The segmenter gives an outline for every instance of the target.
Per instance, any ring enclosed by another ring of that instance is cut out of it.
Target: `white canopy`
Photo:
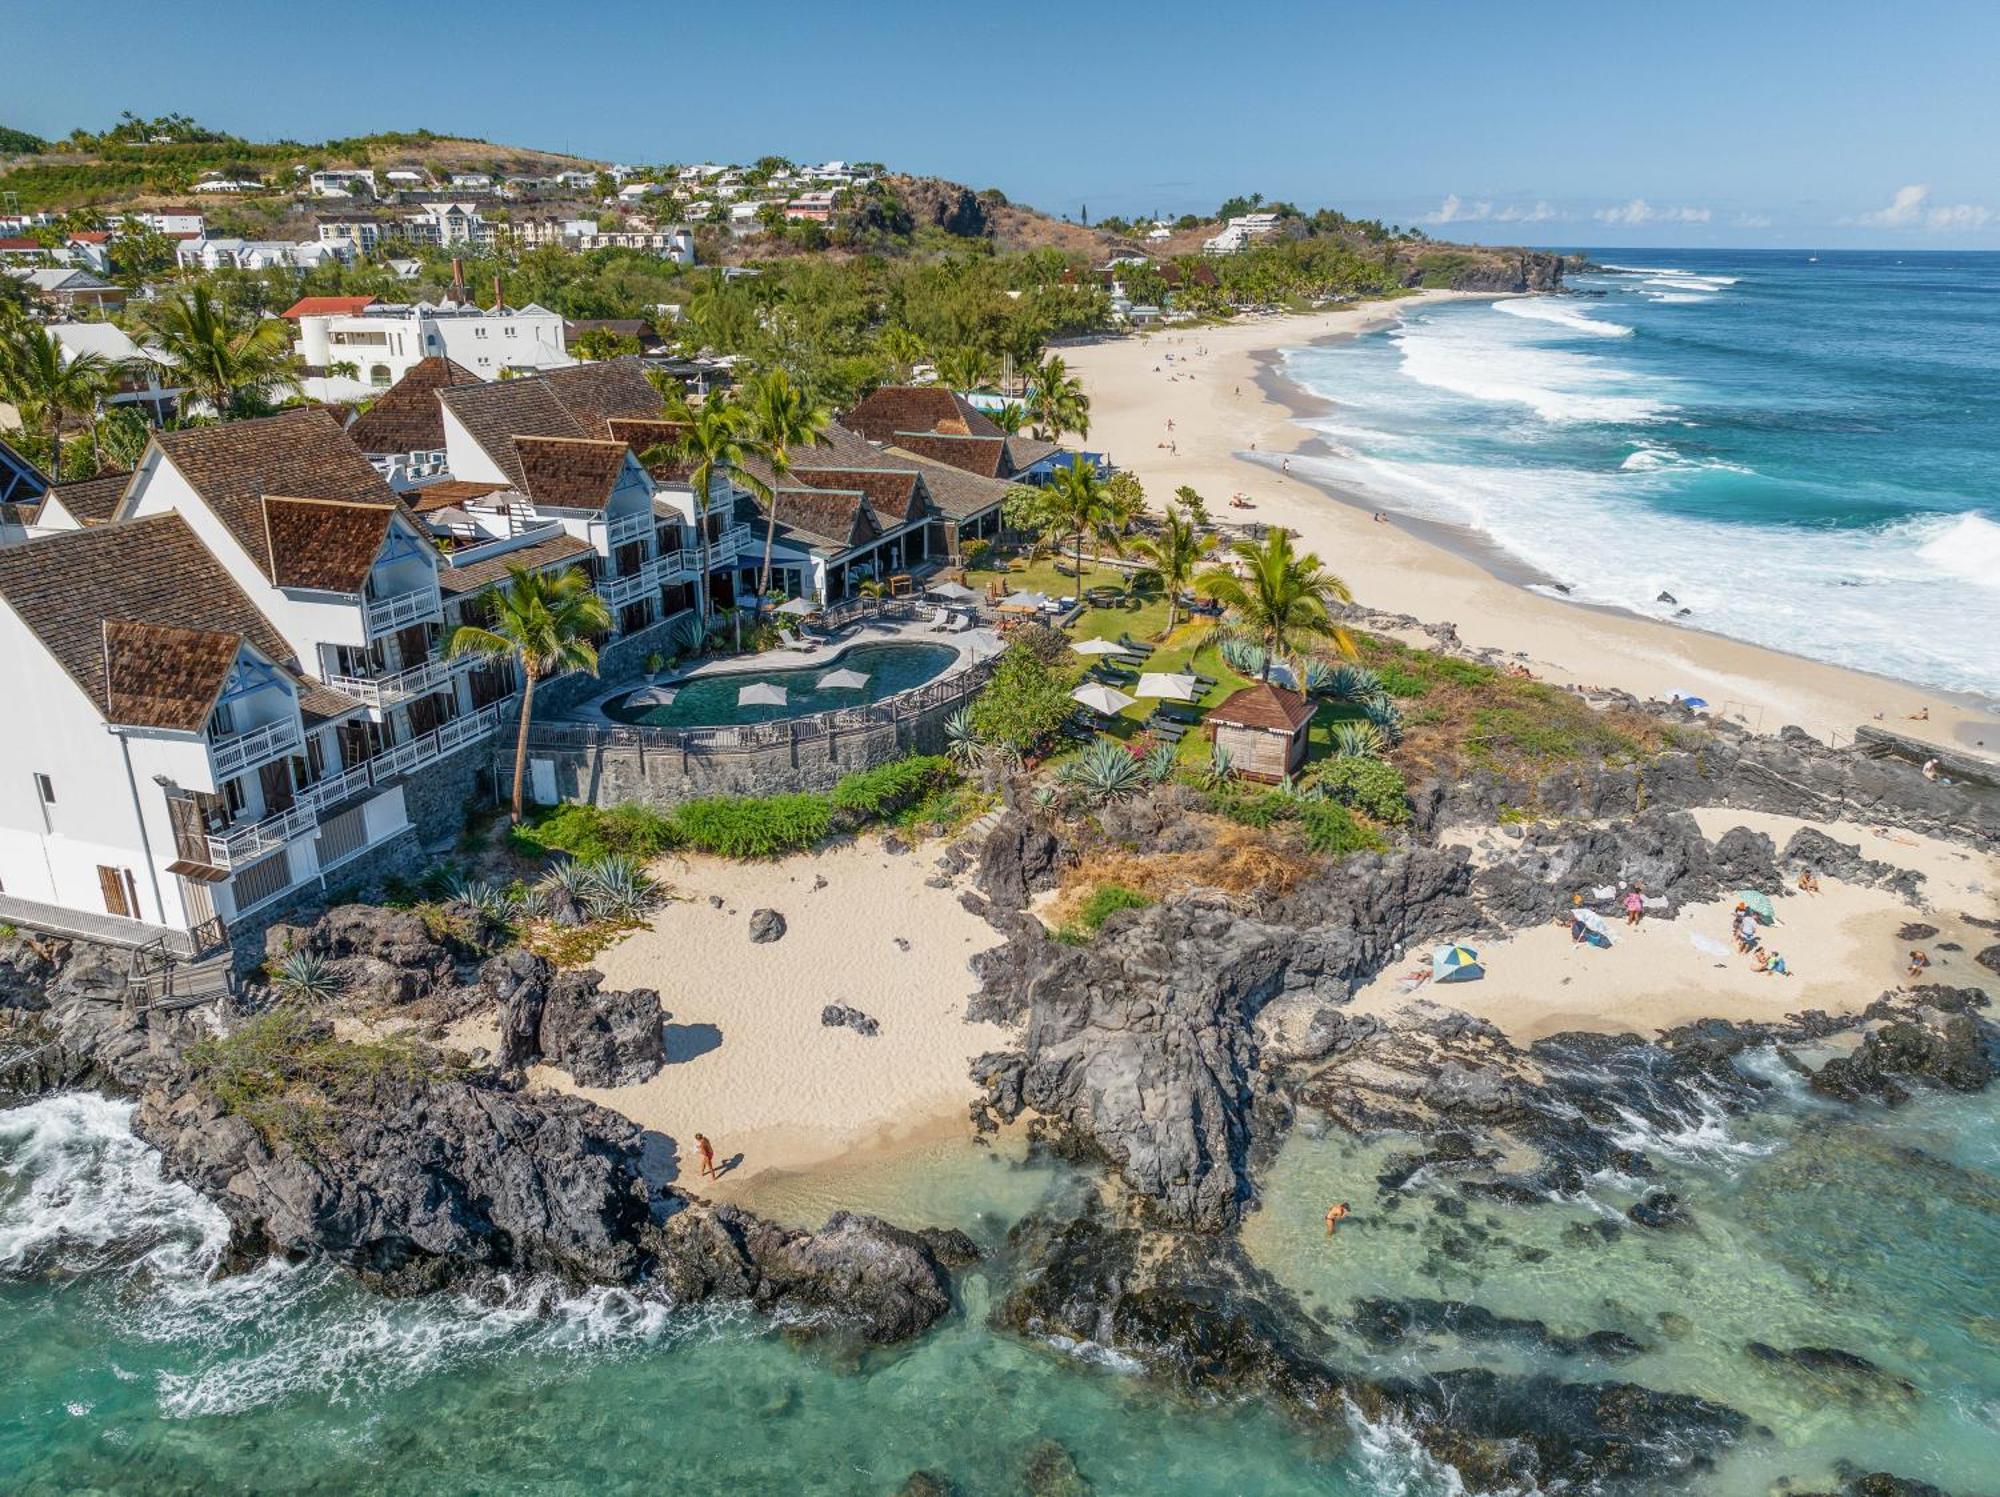
[[[1150,672],[1141,674],[1136,688],[1137,696],[1192,702],[1200,695],[1199,687],[1193,676],[1188,674]]]
[[[826,672],[817,679],[816,686],[822,690],[849,689],[859,689],[866,686],[871,678],[867,674],[847,668],[842,668]]]
[[[1001,607],[1018,609],[1041,610],[1047,608],[1052,601],[1046,594],[1029,590],[1021,590],[1009,594],[1001,600]]]
[[[821,612],[819,605],[804,597],[795,597],[778,606],[774,611],[778,613],[801,617]]]
[[[1093,710],[1108,715],[1116,714],[1134,703],[1134,698],[1110,686],[1099,683],[1088,683],[1074,689],[1070,694],[1072,699]]]
[[[762,705],[785,706],[788,701],[788,694],[785,688],[769,682],[757,682],[739,689],[738,706]]]
[[[1076,653],[1086,655],[1120,655],[1128,653],[1127,648],[1112,641],[1101,639],[1088,639],[1073,642],[1071,647]]]
[[[933,596],[955,602],[964,602],[977,600],[981,595],[974,589],[952,581],[945,581],[931,586],[926,590]]]

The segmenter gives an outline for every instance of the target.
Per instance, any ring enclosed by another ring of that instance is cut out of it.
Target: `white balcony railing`
[[[375,708],[385,708],[427,693],[446,685],[458,670],[471,668],[476,658],[467,654],[455,660],[433,658],[395,674],[377,677],[328,675],[324,682],[333,689]]]
[[[722,530],[715,541],[711,543],[711,565],[722,564],[740,555],[757,544],[748,525],[734,524]]]
[[[211,741],[210,755],[217,780],[229,778],[257,766],[302,749],[302,733],[297,719],[280,719],[247,731]]]
[[[657,582],[664,583],[686,580],[697,576],[702,562],[698,548],[691,545],[660,554],[655,561]]]
[[[364,604],[366,635],[371,641],[415,623],[441,618],[441,599],[435,585],[381,598],[366,598]]]
[[[613,547],[641,538],[650,533],[657,523],[657,518],[650,508],[610,520],[607,524],[607,542]]]
[[[282,813],[206,837],[210,866],[235,869],[316,830],[323,810],[383,784],[495,732],[514,705],[511,697],[442,725],[439,729],[391,747],[362,764],[299,790],[295,804]]]
[[[623,606],[646,596],[658,585],[658,570],[656,561],[648,560],[633,572],[616,577],[600,577],[596,585],[596,590],[606,603],[614,607]]]

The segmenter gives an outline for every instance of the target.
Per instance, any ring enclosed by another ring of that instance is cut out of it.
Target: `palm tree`
[[[1088,436],[1090,403],[1079,378],[1070,375],[1064,362],[1059,356],[1050,355],[1034,373],[1027,404],[1038,434],[1046,440],[1059,442],[1064,431],[1073,431],[1080,437]]]
[[[935,362],[940,382],[955,390],[971,390],[981,384],[991,371],[992,361],[983,350],[969,346],[957,346],[949,349],[939,355]]]
[[[1075,550],[1076,600],[1082,601],[1083,549],[1087,537],[1103,533],[1110,519],[1105,484],[1092,465],[1080,462],[1058,469],[1050,483],[1040,490],[1041,500],[1035,507],[1046,538],[1073,538]]]
[[[190,292],[154,305],[146,318],[161,362],[172,365],[175,382],[206,402],[226,421],[246,403],[263,400],[292,382],[294,366],[284,325],[275,319],[237,320],[212,299],[206,286],[196,285]]]
[[[988,412],[989,418],[1009,436],[1018,435],[1028,423],[1029,415],[1025,407],[1020,402],[1008,401],[995,410]]]
[[[1169,599],[1168,634],[1177,626],[1180,593],[1192,584],[1198,564],[1211,548],[1213,540],[1198,529],[1193,519],[1170,505],[1166,510],[1160,531],[1156,536],[1140,540],[1134,548],[1152,562],[1159,573]]]
[[[813,446],[823,439],[832,418],[831,411],[801,390],[782,369],[770,369],[750,382],[746,395],[748,431],[773,474],[768,501],[767,530],[758,587],[759,598],[768,593],[779,505],[778,490],[791,470],[793,449]]]
[[[891,326],[884,329],[878,340],[878,350],[889,363],[895,379],[899,382],[906,382],[912,375],[915,365],[923,361],[925,350],[923,341],[905,327]]]
[[[523,695],[515,755],[511,818],[517,826],[523,818],[523,795],[528,741],[536,682],[558,670],[581,669],[596,674],[597,654],[593,640],[611,628],[610,611],[582,571],[573,567],[551,577],[511,564],[508,584],[496,593],[494,614],[488,626],[462,624],[452,632],[445,655],[448,659],[466,655],[518,661],[523,679]]]
[[[1261,545],[1245,539],[1229,548],[1243,574],[1221,565],[1204,570],[1195,579],[1195,592],[1223,604],[1265,644],[1265,662],[1259,675],[1268,681],[1270,662],[1281,653],[1292,653],[1295,642],[1303,637],[1331,637],[1342,655],[1354,656],[1352,640],[1331,620],[1329,601],[1351,602],[1351,592],[1343,580],[1324,569],[1317,555],[1295,553],[1289,532],[1273,527]]]
[[[68,359],[58,339],[39,325],[23,322],[0,345],[0,389],[19,410],[24,424],[45,424],[50,440],[50,475],[58,484],[61,480],[63,429],[74,417],[92,421],[100,400],[115,388],[116,368],[99,354],[85,353]]]
[[[694,503],[703,582],[698,592],[704,622],[709,611],[710,538],[707,521],[714,478],[720,475],[769,501],[772,497],[771,489],[745,467],[746,461],[762,452],[746,432],[746,412],[719,393],[694,408],[677,399],[667,407],[666,419],[681,424],[675,437],[646,451],[641,460],[648,468],[664,465],[687,469]]]

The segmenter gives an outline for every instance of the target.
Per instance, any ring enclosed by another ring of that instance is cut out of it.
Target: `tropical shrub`
[[[1211,745],[1211,752],[1201,777],[1203,788],[1213,791],[1226,787],[1231,781],[1234,775],[1232,755],[1224,744],[1217,742]]]
[[[1379,678],[1374,671],[1359,666],[1339,665],[1331,671],[1325,694],[1335,701],[1354,703],[1363,702],[1379,693],[1381,689]]]
[[[1153,746],[1146,754],[1142,762],[1142,769],[1146,779],[1155,784],[1162,784],[1173,775],[1177,764],[1177,756],[1173,744],[1161,743]]]
[[[1002,745],[1024,755],[1033,752],[1054,735],[1075,708],[1068,694],[1073,680],[1072,672],[1053,668],[1036,654],[1033,646],[1014,644],[1002,655],[993,678],[971,705],[971,726],[981,742]]]
[[[977,762],[980,756],[980,744],[972,725],[970,708],[960,707],[950,713],[944,721],[943,730],[946,742],[946,753],[953,763],[963,768],[969,768]]]
[[[1061,772],[1063,780],[1091,800],[1100,803],[1126,798],[1137,793],[1146,782],[1146,774],[1139,760],[1116,741],[1099,739],[1090,744],[1078,758],[1064,765]]]
[[[911,756],[845,777],[835,786],[829,797],[831,809],[852,818],[872,818],[889,816],[956,778],[956,773],[946,756]]]
[[[1370,721],[1344,721],[1333,724],[1330,730],[1330,746],[1335,758],[1370,758],[1379,756],[1388,745],[1380,728]]]
[[[1308,785],[1328,798],[1362,812],[1373,821],[1386,825],[1400,825],[1408,821],[1411,814],[1405,777],[1396,766],[1374,758],[1348,756],[1323,760],[1308,771]]]
[[[673,817],[685,845],[700,851],[735,858],[761,858],[811,848],[826,837],[830,829],[832,808],[828,796],[805,793],[758,798],[711,797],[682,804]]]
[[[1308,846],[1315,852],[1330,855],[1341,855],[1360,851],[1381,850],[1385,845],[1381,836],[1370,827],[1358,821],[1346,807],[1333,800],[1299,802],[1298,818]]]
[[[1399,710],[1391,698],[1385,694],[1379,693],[1367,699],[1363,706],[1363,710],[1368,720],[1391,746],[1398,741],[1402,733],[1402,718]]]
[[[283,958],[274,975],[273,986],[282,997],[302,1002],[321,1002],[336,996],[341,986],[340,979],[325,957],[307,950],[295,950]]]

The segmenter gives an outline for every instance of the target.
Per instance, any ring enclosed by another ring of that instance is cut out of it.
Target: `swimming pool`
[[[666,687],[643,687],[608,698],[601,707],[606,716],[621,723],[674,727],[752,723],[791,718],[874,702],[923,684],[942,674],[956,659],[959,651],[947,644],[916,641],[857,645],[802,667],[698,676]],[[740,691],[758,683],[783,687],[788,697],[784,705],[738,705]],[[858,672],[867,677],[865,686],[820,688],[820,679],[835,670]],[[647,701],[643,698],[670,690],[672,702]]]

